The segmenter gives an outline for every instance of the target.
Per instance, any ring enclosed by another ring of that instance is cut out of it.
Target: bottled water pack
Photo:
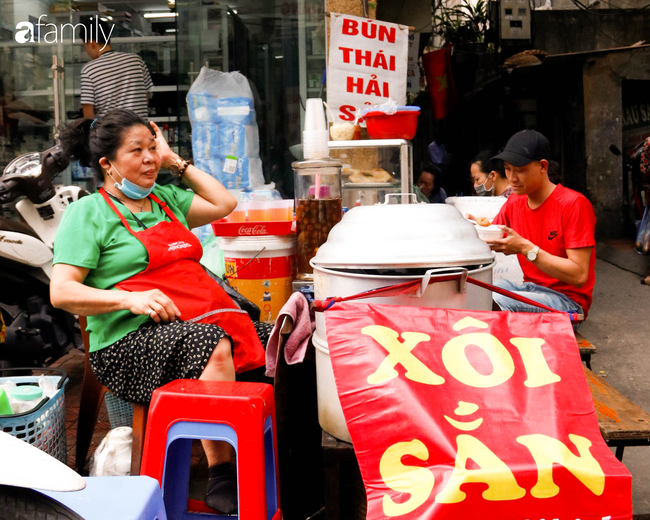
[[[204,67],[190,89],[187,98],[189,115],[192,128],[192,146],[196,166],[214,176],[228,189],[245,188],[253,188],[264,184],[262,165],[259,155],[259,131],[257,125],[252,93],[247,79],[238,72],[224,73],[208,69]]]

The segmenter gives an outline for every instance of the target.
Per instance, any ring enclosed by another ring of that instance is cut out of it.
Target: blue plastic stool
[[[85,477],[86,487],[82,490],[70,492],[61,492],[36,490],[64,505],[87,520],[167,520],[161,492],[157,480],[150,477],[144,476],[130,476],[114,477]]]
[[[170,518],[181,518],[185,520],[201,520],[207,518],[204,512],[195,513],[186,511],[188,500],[188,483],[190,479],[190,463],[192,447],[192,441],[201,439],[228,442],[237,451],[238,447],[236,431],[226,424],[211,423],[177,422],[169,428],[167,438],[165,468],[163,474],[163,484],[164,500],[169,510]],[[265,471],[267,483],[266,489],[267,511],[267,518],[272,519],[278,509],[275,457],[273,442],[273,428],[272,417],[268,415],[264,425],[265,453]],[[210,518],[217,520],[233,519],[233,515],[211,515]],[[238,489],[242,488],[237,471],[238,483]]]

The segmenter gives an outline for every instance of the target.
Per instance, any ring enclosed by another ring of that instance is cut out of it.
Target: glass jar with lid
[[[297,237],[297,247],[296,256],[298,279],[312,279],[312,269],[309,262],[315,255],[322,244],[326,242],[329,232],[335,224],[341,220],[342,211],[341,198],[341,162],[330,158],[320,158],[291,163],[294,170]]]

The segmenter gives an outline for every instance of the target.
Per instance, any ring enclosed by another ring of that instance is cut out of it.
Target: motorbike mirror
[[[609,146],[609,150],[612,151],[610,152],[617,156],[621,156],[622,154],[618,147],[617,147],[613,144]]]
[[[55,145],[55,146],[41,153],[40,160],[43,172],[52,179],[67,168],[69,164],[69,160],[64,154],[60,145]]]

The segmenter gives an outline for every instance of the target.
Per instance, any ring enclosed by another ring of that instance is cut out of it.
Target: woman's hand
[[[166,322],[170,322],[180,318],[181,313],[171,299],[158,289],[148,290],[150,291],[138,292],[126,292],[128,310],[135,314],[142,315],[148,315],[157,323]]]
[[[178,161],[179,157],[169,146],[164,137],[159,127],[152,121],[149,122],[155,133],[156,149],[157,152],[161,158],[161,165],[163,168],[167,168]]]

